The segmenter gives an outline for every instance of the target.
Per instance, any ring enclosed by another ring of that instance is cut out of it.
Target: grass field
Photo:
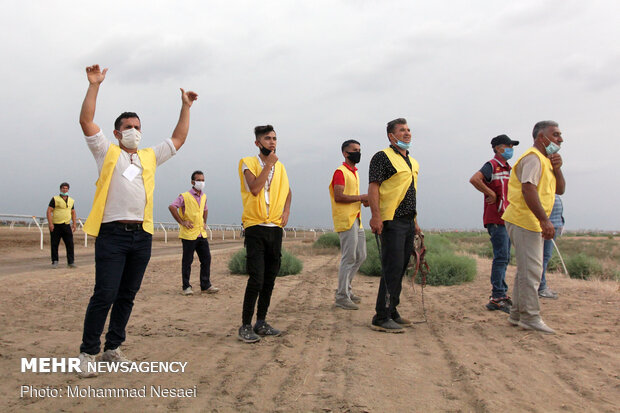
[[[600,271],[596,271],[591,278],[596,278],[620,281],[620,238],[609,235],[604,236],[575,235],[570,233],[557,238],[556,243],[567,265],[571,259],[579,259],[585,256],[589,258],[591,262],[597,262],[600,266]],[[487,258],[493,258],[492,247],[488,235],[484,232],[453,232],[441,234],[453,242],[461,252],[465,252]],[[550,264],[550,271],[557,271],[562,268],[556,250]],[[514,258],[510,263],[514,265]]]

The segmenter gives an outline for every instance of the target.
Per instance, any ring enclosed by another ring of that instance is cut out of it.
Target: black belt
[[[108,223],[102,224],[102,226],[105,225],[113,225],[121,228],[125,231],[136,231],[141,230],[143,229],[142,224],[143,223],[124,223],[116,221]]]

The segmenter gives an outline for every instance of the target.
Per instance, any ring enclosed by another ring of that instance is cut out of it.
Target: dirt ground
[[[305,265],[302,274],[277,279],[268,319],[286,334],[249,345],[236,340],[246,277],[228,274],[227,259],[242,244],[213,242],[212,282],[222,290],[216,295],[180,296],[180,243],[155,241],[154,254],[137,297],[122,351],[135,361],[187,361],[185,373],[107,373],[87,380],[68,373],[20,373],[21,357],[77,357],[85,309],[93,287],[94,273],[93,247],[76,246],[78,269],[49,269],[48,247],[38,250],[38,233],[2,228],[0,232],[0,267],[11,270],[0,270],[0,411],[66,412],[89,411],[320,412],[489,412],[493,411],[562,412],[620,412],[620,291],[617,283],[574,280],[559,274],[549,274],[550,286],[560,292],[560,299],[541,301],[543,319],[558,332],[552,336],[524,331],[508,324],[505,314],[484,309],[489,290],[490,260],[476,258],[479,274],[473,283],[450,287],[427,287],[424,292],[429,323],[409,327],[405,334],[391,335],[369,329],[379,278],[357,275],[352,287],[363,300],[359,311],[336,310],[332,305],[339,255],[314,252],[309,241],[289,240],[284,246],[299,255]],[[150,397],[122,398],[68,397],[66,387],[137,388],[155,386],[196,389],[196,398]],[[414,292],[410,284],[403,286],[400,313],[417,321],[422,318],[419,286]],[[62,397],[19,396],[23,385],[39,389],[60,389]],[[515,267],[510,267],[507,277],[511,290]],[[191,276],[197,286],[197,258]]]

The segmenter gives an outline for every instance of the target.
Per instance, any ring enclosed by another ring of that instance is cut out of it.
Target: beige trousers
[[[515,320],[520,320],[523,322],[536,322],[541,320],[538,293],[538,288],[541,280],[543,259],[543,247],[544,241],[540,232],[534,232],[510,223],[506,222],[506,230],[515,249],[515,256],[517,264],[517,271],[514,284],[511,312],[510,317]]]

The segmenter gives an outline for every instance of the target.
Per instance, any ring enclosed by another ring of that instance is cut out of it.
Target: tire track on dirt
[[[299,408],[297,403],[304,395],[319,394],[324,398],[331,397],[324,395],[331,393],[320,391],[320,382],[316,380],[323,380],[328,361],[330,340],[328,340],[326,332],[331,330],[325,319],[330,313],[328,308],[332,301],[324,299],[333,295],[332,280],[328,275],[315,280],[314,284],[304,283],[306,298],[300,310],[305,311],[303,317],[296,319],[294,323],[298,326],[299,331],[305,331],[305,335],[296,337],[296,346],[288,350],[294,358],[299,360],[290,368],[273,397],[274,404],[282,411],[286,411]],[[314,274],[332,274],[336,268],[338,256],[328,258],[327,262],[317,268]],[[296,394],[295,400],[291,401],[291,394]],[[300,324],[300,318],[303,324]]]
[[[236,327],[231,331],[229,337],[218,339],[227,349],[216,362],[216,372],[214,376],[222,378],[216,385],[230,400],[236,411],[264,410],[274,410],[281,402],[276,394],[290,382],[292,377],[300,376],[301,366],[288,366],[287,359],[295,359],[306,352],[307,346],[299,342],[299,331],[311,331],[310,325],[316,318],[312,318],[306,325],[300,323],[299,316],[290,312],[312,308],[316,295],[315,286],[304,278],[311,274],[322,271],[333,263],[330,259],[326,264],[308,265],[301,275],[277,280],[270,307],[269,318],[275,320],[274,326],[283,330],[283,336],[276,338],[263,338],[260,342],[249,345],[241,342],[231,343],[231,335],[236,341]],[[239,352],[248,351],[248,357],[239,357]],[[287,357],[288,351],[293,351],[295,357]],[[261,400],[261,405],[257,406],[254,400]],[[264,405],[269,401],[273,402],[274,406]],[[288,374],[279,374],[287,368]],[[284,320],[290,321],[282,326]],[[251,356],[255,353],[256,357]]]
[[[483,398],[479,395],[477,390],[473,384],[470,377],[471,373],[467,367],[460,363],[456,354],[452,351],[447,343],[440,325],[435,321],[438,319],[445,319],[449,316],[443,311],[441,306],[433,305],[435,300],[427,294],[424,298],[426,307],[432,307],[433,311],[438,312],[430,315],[427,309],[427,316],[428,322],[420,325],[427,325],[431,336],[433,337],[442,353],[442,357],[447,365],[451,375],[452,382],[458,384],[462,391],[463,401],[467,403],[473,411],[483,413],[491,412]],[[402,289],[410,302],[420,302],[417,308],[422,313],[422,305],[419,298],[415,297],[415,301],[413,288]],[[416,297],[418,290],[416,287]]]

